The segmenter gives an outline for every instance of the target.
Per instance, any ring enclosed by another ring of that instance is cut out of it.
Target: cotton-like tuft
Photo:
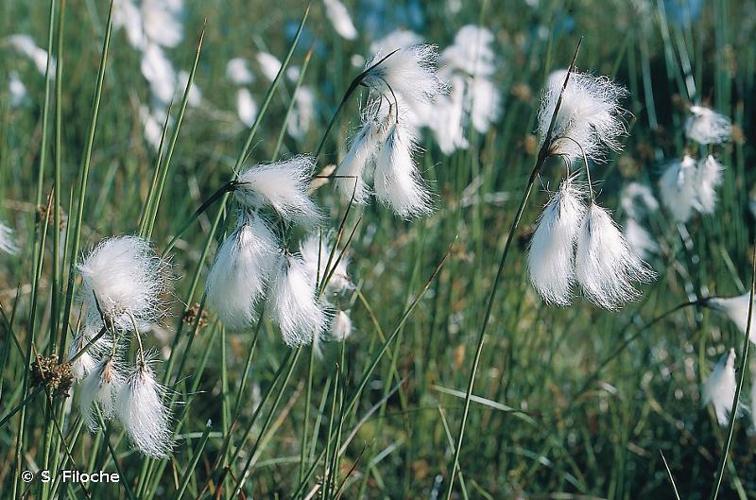
[[[456,33],[453,44],[445,49],[441,55],[441,62],[444,66],[460,70],[472,76],[490,77],[496,70],[494,50],[491,46],[495,38],[492,32],[485,27],[473,25],[465,25]]]
[[[124,383],[124,379],[118,370],[115,358],[107,356],[95,364],[81,385],[80,398],[80,411],[89,429],[93,432],[99,428],[99,424],[96,414],[97,410],[93,405],[97,403],[104,419],[109,420],[116,414],[116,401]]]
[[[727,354],[723,355],[706,381],[703,387],[703,400],[704,404],[712,404],[714,408],[718,422],[722,426],[728,425],[737,386],[735,369],[734,365],[735,359],[735,350],[731,348]]]
[[[140,68],[144,77],[148,82],[153,96],[159,101],[161,105],[166,106],[173,98],[176,90],[177,80],[177,76],[173,66],[166,56],[162,48],[158,44],[150,43],[145,47],[142,57]]]
[[[310,129],[315,117],[315,95],[311,87],[303,85],[298,88],[294,97],[294,103],[291,114],[287,123],[287,132],[291,137],[299,140],[304,139]]]
[[[11,107],[15,108],[19,106],[26,100],[28,93],[27,89],[17,72],[11,70],[9,80],[8,89]]]
[[[396,29],[382,38],[371,43],[370,48],[370,53],[375,55],[381,52],[385,53],[389,53],[397,49],[410,47],[418,45],[423,42],[423,38],[418,34],[412,31],[403,29]]]
[[[83,349],[87,348],[78,358],[71,363],[71,369],[76,381],[82,381],[94,368],[97,364],[99,359],[112,348],[112,341],[110,336],[106,334],[90,345],[90,343],[99,333],[102,326],[94,323],[88,323],[75,335],[69,347],[68,356],[69,361]]]
[[[145,35],[150,42],[164,47],[171,48],[175,47],[180,43],[183,38],[183,27],[181,19],[183,7],[183,0],[142,0],[142,11],[143,27]]]
[[[163,387],[156,381],[154,373],[151,367],[140,363],[126,380],[118,394],[116,408],[118,417],[132,442],[141,453],[153,458],[165,458],[171,451],[173,447],[170,425],[170,412],[163,403],[162,398],[164,391]]]
[[[552,131],[550,153],[556,155],[563,155],[571,160],[583,158],[580,146],[590,160],[601,161],[605,158],[606,149],[617,151],[621,149],[620,137],[627,132],[623,119],[624,110],[620,107],[620,101],[627,93],[625,89],[608,78],[575,72],[570,75]],[[545,139],[548,129],[567,74],[567,70],[557,70],[550,75],[538,115],[538,129],[541,145]],[[567,136],[571,139],[559,139]]]
[[[284,342],[291,347],[296,347],[312,343],[315,339],[319,339],[324,330],[326,322],[326,314],[316,296],[315,277],[308,271],[308,267],[299,255],[285,255],[279,259],[277,270],[272,280],[266,311],[271,320],[279,325]]]
[[[744,335],[748,330],[748,319],[750,296],[749,292],[739,296],[727,298],[716,297],[709,299],[706,304],[712,309],[730,319]],[[754,304],[749,336],[751,342],[756,343],[756,304]]]
[[[575,276],[574,263],[575,244],[581,221],[586,209],[581,199],[583,195],[571,178],[563,180],[557,192],[552,196],[541,215],[531,241],[528,256],[528,268],[530,279],[534,287],[547,303],[567,306],[571,300],[573,284]]]
[[[413,153],[416,147],[415,140],[411,131],[401,123],[391,124],[386,141],[382,146],[377,156],[374,177],[374,186],[376,197],[400,216],[407,219],[428,214],[432,211],[430,193],[426,187],[413,159]]]
[[[304,223],[314,223],[321,217],[318,208],[310,198],[308,194],[309,183],[315,163],[312,157],[302,155],[281,162],[257,165],[249,168],[241,173],[238,178],[238,185],[235,192],[238,200],[244,205],[253,209],[259,209],[270,206],[283,218],[289,221]]]
[[[341,254],[341,250],[333,248],[330,235],[319,236],[318,234],[310,234],[300,245],[300,253],[310,275],[316,277],[319,285],[327,276],[329,280],[326,286],[328,292],[339,293],[352,289],[354,286],[348,274],[349,257]]]
[[[729,118],[703,106],[691,106],[690,110],[691,115],[686,122],[686,136],[690,139],[704,145],[711,144],[718,144],[726,141],[730,139],[732,126]]]
[[[226,67],[226,76],[233,84],[241,86],[250,84],[254,82],[254,76],[250,70],[249,63],[245,58],[237,57],[228,61]]]
[[[248,213],[242,215],[234,232],[228,236],[219,249],[208,276],[206,286],[207,302],[210,309],[216,312],[223,323],[230,328],[239,329],[249,326],[254,319],[255,306],[262,296],[277,258],[277,239],[265,221],[258,215]]]
[[[635,182],[631,182],[623,188],[621,196],[621,204],[622,208],[630,217],[639,218],[646,213],[651,213],[659,210],[659,203],[649,186]]]
[[[627,241],[635,253],[642,259],[648,259],[650,256],[659,252],[659,246],[648,231],[635,219],[631,217],[626,221],[623,233]]]
[[[275,79],[282,65],[281,61],[270,53],[264,52],[260,52],[257,56],[257,61],[264,76],[271,82]]]
[[[0,222],[0,251],[10,254],[15,254],[18,250],[18,248],[13,237],[13,230],[7,226]]]
[[[697,192],[698,206],[701,213],[709,214],[714,213],[717,200],[717,196],[716,189],[722,184],[723,167],[712,155],[708,155],[706,159],[699,161],[698,165],[697,180]]]
[[[156,151],[159,149],[162,136],[163,127],[166,116],[164,111],[161,109],[151,111],[147,106],[141,105],[139,110],[141,122],[143,126],[145,141]]]
[[[682,160],[671,163],[666,168],[659,182],[660,193],[663,203],[677,222],[688,222],[697,204],[697,174],[695,162],[691,157],[686,155]]]
[[[580,227],[575,260],[576,264],[576,276],[586,296],[593,302],[606,309],[618,309],[625,303],[638,298],[639,292],[633,287],[633,282],[651,282],[655,277],[655,273],[635,254],[606,210],[593,203],[588,208]]]
[[[238,88],[236,97],[237,111],[238,116],[242,123],[249,127],[253,125],[257,116],[258,110],[257,104],[248,88]]]
[[[37,70],[40,74],[45,75],[47,70],[48,52],[44,49],[38,47],[34,41],[29,35],[21,34],[15,34],[7,37],[5,41],[18,52],[25,56],[33,62]],[[49,77],[54,78],[56,70],[56,61],[54,57],[50,61],[50,70]]]
[[[333,26],[335,31],[343,38],[349,40],[353,40],[357,38],[358,32],[354,25],[351,17],[347,9],[341,1],[337,0],[324,0],[324,4],[326,16]]]
[[[164,313],[163,296],[169,292],[169,262],[157,256],[147,241],[137,236],[120,236],[104,240],[79,264],[78,269],[83,279],[82,298],[87,305],[89,318],[92,323],[101,324],[95,299],[95,295],[103,314],[113,328],[123,331],[133,331],[134,327],[132,316],[140,331],[146,331],[152,323],[159,321]]]
[[[352,334],[352,321],[348,313],[339,309],[335,314],[331,324],[330,335],[334,340],[342,342],[346,340]]]

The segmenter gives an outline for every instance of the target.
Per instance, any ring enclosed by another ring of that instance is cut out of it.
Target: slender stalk
[[[754,295],[756,292],[756,251],[754,251],[752,258],[752,272],[746,333],[744,337],[739,368],[739,377],[730,412],[727,436],[722,451],[714,485],[710,498],[714,500],[718,497],[731,444],[734,432],[734,425],[741,391],[744,383],[750,344],[750,336],[752,324],[754,304]]]
[[[568,83],[571,74],[574,70],[576,60],[582,40],[582,37],[578,42],[568,71],[553,113],[547,133],[527,183],[526,188],[507,236],[503,251],[487,303],[481,328],[477,342],[475,354],[466,393],[463,413],[459,428],[454,456],[452,461],[450,478],[447,487],[447,500],[451,498],[461,450],[478,366],[482,353],[485,336],[499,284],[513,238],[532,190],[533,185],[544,163],[548,157],[551,144],[552,133],[561,104],[564,91]]]

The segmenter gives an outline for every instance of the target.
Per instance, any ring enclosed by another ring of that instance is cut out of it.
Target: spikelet
[[[263,294],[277,257],[277,239],[266,223],[261,217],[251,213],[245,213],[240,216],[236,229],[221,245],[207,278],[206,289],[208,307],[216,312],[223,323],[230,328],[239,329],[249,326],[254,319],[254,309]]]
[[[697,204],[697,194],[696,189],[697,173],[695,167],[695,162],[691,157],[686,155],[681,161],[677,161],[672,163],[667,166],[659,182],[659,185],[662,201],[677,222],[687,222],[690,218],[694,208]]]
[[[284,161],[258,165],[248,168],[239,175],[235,194],[240,203],[254,210],[258,210],[268,206],[272,207],[280,216],[286,220],[305,224],[317,222],[320,217],[319,209],[310,198],[308,192],[310,177],[314,168],[314,160],[311,156],[300,155]]]
[[[735,360],[735,350],[731,348],[727,354],[723,355],[706,381],[703,388],[703,400],[704,404],[713,404],[717,419],[720,425],[724,426],[728,425],[737,384],[734,364]]]
[[[704,145],[711,144],[718,144],[726,141],[730,139],[732,126],[729,118],[703,106],[690,106],[691,115],[686,122],[686,136],[690,139]]]
[[[164,406],[162,399],[164,389],[156,380],[153,370],[149,365],[140,362],[134,370],[125,381],[117,397],[117,416],[127,433],[131,441],[141,453],[154,458],[165,458],[171,451],[173,447],[170,425],[171,416],[169,409]]]
[[[284,342],[291,347],[296,347],[312,343],[315,339],[319,339],[324,329],[326,322],[326,315],[316,296],[315,277],[311,275],[301,257],[297,255],[285,255],[279,258],[278,267],[272,281],[266,311],[271,320],[279,325]]]
[[[415,140],[411,132],[403,123],[392,123],[386,142],[382,146],[377,156],[374,177],[374,186],[376,197],[400,216],[407,219],[431,213],[431,196],[424,184],[421,176],[418,171],[412,156],[416,147]]]
[[[531,281],[534,287],[547,303],[562,305],[569,305],[572,294],[572,285],[575,277],[574,266],[575,244],[581,220],[586,210],[581,200],[582,194],[571,177],[563,180],[557,192],[552,196],[541,215],[531,241],[528,256],[528,268]]]
[[[598,77],[588,74],[574,72],[570,75],[568,84],[563,93],[560,108],[555,120],[551,138],[550,153],[567,157],[571,160],[582,158],[581,146],[587,157],[595,161],[602,161],[605,157],[606,149],[617,151],[621,149],[620,138],[626,131],[622,117],[625,112],[620,106],[620,101],[626,94],[626,90],[606,77]],[[557,70],[550,75],[538,115],[538,128],[540,143],[544,141],[567,74],[567,70]],[[562,137],[568,137],[573,140],[558,139]]]
[[[649,282],[654,279],[655,273],[634,253],[606,210],[593,203],[589,206],[580,226],[575,260],[576,264],[576,277],[588,299],[606,309],[617,309],[625,303],[638,297],[639,293],[633,286],[633,282]]]
[[[109,420],[115,415],[116,401],[124,383],[124,379],[117,367],[115,357],[107,356],[97,362],[82,383],[80,397],[80,411],[89,429],[94,432],[99,428],[99,423],[96,417],[96,409],[93,404],[97,403],[104,419]]]

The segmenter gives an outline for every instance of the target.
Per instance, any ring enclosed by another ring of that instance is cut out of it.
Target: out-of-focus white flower
[[[283,161],[266,164],[256,165],[245,170],[239,176],[235,193],[238,200],[244,205],[254,209],[260,209],[270,205],[282,218],[291,221],[305,223],[311,223],[317,221],[320,216],[318,208],[310,198],[308,194],[308,190],[310,179],[315,163],[312,157],[302,155]]]
[[[616,151],[622,148],[619,139],[626,131],[622,118],[624,111],[620,106],[620,99],[626,94],[626,90],[608,78],[573,72],[569,77],[569,81],[562,95],[562,101],[554,123],[551,140],[550,153],[564,156],[571,160],[582,158],[582,150],[589,159],[596,161],[604,160],[606,148]],[[550,75],[538,115],[538,131],[541,144],[543,143],[567,75],[567,70],[557,70]],[[561,139],[567,136],[571,139]]]
[[[180,18],[182,13],[183,5],[183,0],[142,0],[142,16],[144,33],[148,40],[153,43],[165,47],[171,48],[177,46],[181,41],[183,37],[183,26]]]
[[[606,309],[616,309],[639,296],[639,291],[633,287],[633,282],[650,282],[655,278],[655,274],[633,251],[606,210],[593,203],[588,208],[580,226],[576,254],[576,277],[587,297],[596,304]]]
[[[659,208],[659,203],[655,197],[650,187],[646,185],[635,182],[631,182],[623,188],[621,196],[621,205],[623,210],[630,216],[634,218],[640,218],[646,212],[656,212]]]
[[[282,65],[281,61],[271,54],[266,52],[260,52],[257,56],[257,61],[264,76],[271,82],[275,79]]]
[[[13,230],[7,226],[0,222],[0,251],[10,254],[14,254],[19,250],[15,242],[13,235]]]
[[[697,203],[697,193],[696,188],[697,174],[695,166],[695,162],[692,157],[685,155],[682,160],[673,162],[667,166],[659,182],[659,185],[662,201],[677,222],[685,222],[690,219],[693,209]]]
[[[346,7],[338,0],[324,0],[326,16],[329,20],[338,34],[345,39],[350,40],[354,40],[357,36],[357,31]]]
[[[323,333],[326,322],[326,315],[316,296],[315,277],[310,274],[302,258],[297,255],[286,255],[279,258],[278,268],[271,282],[271,286],[266,312],[272,320],[279,325],[284,342],[291,347],[310,344]]]
[[[659,252],[659,246],[646,229],[633,217],[629,217],[626,222],[623,233],[626,239],[636,254],[642,259],[648,259],[651,255]]]
[[[465,25],[455,35],[454,43],[443,51],[441,55],[441,63],[445,66],[462,71],[472,76],[490,77],[495,71],[495,55],[491,45],[495,39],[493,33],[485,27],[473,25]]]
[[[352,334],[352,321],[348,313],[339,309],[335,314],[331,324],[330,335],[334,340],[343,342]]]
[[[473,127],[480,133],[486,133],[493,122],[497,120],[500,114],[500,95],[495,85],[491,80],[481,77],[474,77],[469,84],[469,91],[471,95],[471,110],[470,114]]]
[[[448,155],[459,149],[465,149],[470,145],[465,136],[465,82],[463,76],[453,76],[450,80],[450,94],[439,96],[435,107],[436,119],[432,120],[429,124],[434,133],[435,138],[442,152]]]
[[[165,117],[165,111],[159,110],[151,111],[146,105],[140,105],[140,119],[142,123],[144,131],[144,136],[149,145],[156,151],[159,149]]]
[[[292,82],[297,82],[301,74],[301,67],[294,65],[289,65],[285,72],[287,78]]]
[[[237,113],[240,119],[246,126],[251,127],[255,121],[258,111],[257,104],[248,88],[239,88],[237,91]]]
[[[159,321],[165,310],[163,299],[169,288],[169,262],[156,255],[147,241],[137,236],[120,236],[104,240],[77,266],[83,279],[82,297],[88,308],[89,321],[95,324],[101,325],[98,309],[98,305],[110,327],[123,331],[133,331],[135,326],[141,331],[147,330],[151,323]]]
[[[195,107],[200,105],[202,100],[202,93],[198,86],[193,82],[189,89],[189,93],[187,98],[187,102],[189,106]],[[178,72],[177,83],[177,88],[183,94],[189,81],[189,72],[183,70]]]
[[[114,0],[113,5],[112,21],[114,29],[125,29],[128,42],[134,48],[138,50],[142,50],[146,43],[146,39],[143,27],[141,10],[130,0]]]
[[[215,311],[226,326],[238,329],[249,326],[254,319],[254,309],[263,294],[276,260],[278,248],[277,239],[267,224],[260,216],[250,213],[245,213],[240,216],[236,230],[222,243],[208,276],[206,285],[207,301],[209,308]]]
[[[177,79],[176,73],[171,63],[165,55],[161,47],[153,43],[149,43],[146,47],[143,53],[141,64],[141,72],[150,85],[150,89],[155,98],[163,105],[167,105],[173,97],[175,92]]]
[[[124,382],[123,376],[119,372],[115,360],[112,356],[107,356],[97,362],[88,373],[81,386],[80,409],[84,420],[91,431],[96,431],[100,426],[95,416],[97,411],[93,403],[97,403],[104,419],[109,421],[115,414],[116,400]]]
[[[31,60],[40,74],[45,75],[47,68],[48,55],[47,51],[37,46],[34,41],[30,36],[23,34],[15,34],[7,37],[5,41],[17,51]],[[50,70],[49,77],[54,78],[56,70],[56,62],[53,57],[50,61]]]
[[[725,298],[717,297],[708,299],[706,303],[709,307],[728,318],[735,324],[740,331],[744,334],[748,331],[748,317],[750,297],[750,293],[746,293],[736,297]],[[749,337],[752,343],[756,343],[756,303],[754,309],[751,319]]]
[[[294,104],[291,115],[287,123],[287,131],[290,136],[296,139],[303,139],[309,130],[315,114],[315,96],[313,91],[310,87],[302,85],[298,88],[294,97]]]
[[[226,75],[229,80],[236,85],[247,85],[254,82],[254,76],[249,67],[249,63],[245,58],[237,57],[228,61],[226,68]]]
[[[581,221],[586,211],[581,199],[583,195],[571,178],[566,178],[562,182],[557,192],[552,196],[541,215],[530,243],[528,258],[528,269],[532,284],[546,302],[561,305],[567,305],[571,302],[573,284],[575,277],[575,265],[574,261],[575,245]]]
[[[703,400],[704,404],[713,404],[717,419],[720,425],[725,426],[729,424],[729,420],[736,391],[737,384],[734,364],[735,360],[735,350],[731,348],[727,354],[723,355],[706,381],[703,387]]]
[[[426,187],[414,161],[413,154],[416,148],[415,139],[411,130],[401,122],[391,124],[388,133],[386,141],[381,147],[375,162],[374,184],[375,194],[378,199],[392,209],[395,213],[404,218],[409,218],[431,213],[431,195]]]
[[[11,70],[10,74],[8,90],[9,89],[11,107],[17,107],[23,103],[28,94],[26,87],[21,80],[17,72]]]
[[[154,458],[164,458],[170,453],[173,447],[170,426],[170,410],[164,406],[162,399],[164,389],[156,380],[152,368],[147,364],[140,362],[134,371],[129,375],[118,394],[117,401],[117,415],[132,442],[141,453]]]
[[[329,292],[338,293],[354,288],[348,273],[349,256],[341,254],[339,249],[334,249],[329,235],[320,236],[312,233],[300,245],[300,252],[303,261],[309,273],[316,279],[319,286],[324,279],[329,278],[326,288]]]
[[[702,144],[718,144],[729,140],[731,135],[731,123],[729,118],[703,106],[691,106],[690,110],[691,115],[686,122],[686,134],[688,138]]]
[[[706,159],[699,161],[698,165],[697,188],[697,198],[700,212],[710,214],[715,211],[717,196],[716,189],[722,184],[723,167],[712,155],[708,155]]]
[[[412,31],[402,29],[398,29],[391,32],[382,38],[371,43],[370,48],[370,53],[374,55],[378,54],[380,52],[389,53],[394,50],[414,46],[422,43],[423,40],[421,36]]]

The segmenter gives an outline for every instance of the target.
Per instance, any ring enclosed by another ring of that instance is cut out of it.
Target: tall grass
[[[745,294],[752,282],[754,173],[753,126],[756,64],[751,3],[715,0],[691,17],[670,2],[538,2],[539,6],[466,3],[455,14],[446,2],[404,2],[378,8],[371,2],[346,2],[361,36],[352,42],[335,35],[321,3],[186,2],[183,41],[167,53],[176,68],[188,71],[188,84],[173,98],[157,151],[145,142],[138,109],[151,95],[123,29],[115,29],[107,2],[53,0],[39,4],[7,1],[0,8],[0,219],[16,231],[19,254],[0,256],[0,496],[14,498],[386,497],[532,497],[671,498],[748,498],[756,495],[751,418],[743,416],[720,428],[713,411],[701,403],[700,388],[720,354],[735,346],[740,361],[738,394],[745,408],[753,384],[743,335],[724,318],[694,304],[703,296]],[[468,132],[469,147],[444,156],[430,133],[423,133],[420,166],[436,192],[433,215],[409,223],[379,206],[347,207],[326,184],[313,193],[351,257],[350,271],[357,287],[349,302],[355,332],[345,343],[324,342],[321,357],[309,347],[288,349],[265,316],[245,332],[226,329],[205,306],[204,282],[215,251],[231,224],[228,192],[198,215],[195,210],[246,165],[317,152],[319,170],[339,161],[358,122],[360,90],[342,103],[342,97],[360,69],[351,65],[352,54],[368,55],[369,42],[397,26],[408,26],[442,48],[468,23],[479,23],[494,31],[503,114],[487,133]],[[603,203],[619,222],[627,218],[619,203],[621,189],[632,180],[655,187],[664,164],[694,150],[683,137],[687,103],[704,102],[732,119],[737,128],[733,141],[715,150],[726,169],[716,212],[676,225],[664,209],[651,215],[647,226],[661,248],[649,261],[660,279],[643,289],[643,298],[618,312],[601,311],[581,298],[568,308],[546,307],[527,281],[526,244],[545,199],[541,187],[555,187],[564,164],[540,158],[534,133],[539,93],[550,70],[569,67],[580,36],[579,70],[610,76],[630,89],[626,107],[632,112],[624,151],[591,170]],[[114,234],[141,234],[172,259],[178,277],[170,319],[143,340],[162,354],[159,378],[167,386],[177,447],[168,460],[147,459],[134,449],[119,424],[102,421],[100,432],[90,434],[76,407],[78,385],[61,398],[33,384],[30,368],[37,356],[64,355],[80,317],[76,265],[85,249]],[[235,117],[234,87],[224,76],[226,61],[239,55],[249,59],[258,79],[250,86],[260,106],[256,121],[248,129]],[[47,78],[1,41],[13,33],[27,33],[58,59]],[[286,133],[296,94],[307,84],[317,96],[313,126],[302,138]],[[119,484],[62,482],[61,469],[119,472]],[[19,73],[29,93],[21,106],[11,105],[6,82],[12,70]],[[267,81],[253,60],[263,50],[283,61],[275,79]],[[190,84],[203,89],[202,105],[189,106]],[[295,80],[285,76],[291,66],[300,67]],[[53,471],[51,482],[41,481],[43,470]]]

